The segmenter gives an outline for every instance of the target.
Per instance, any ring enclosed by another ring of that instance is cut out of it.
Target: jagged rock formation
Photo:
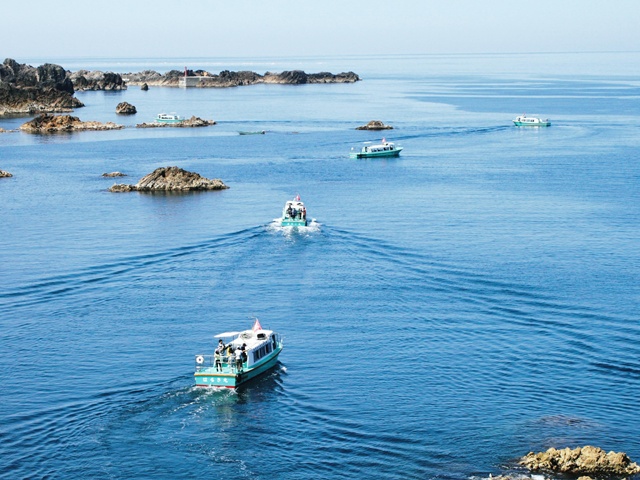
[[[10,173],[6,171],[0,170],[0,178],[6,178],[14,176]]]
[[[162,123],[158,122],[137,124],[135,128],[151,128],[174,127],[202,127],[207,126],[216,125],[216,122],[212,120],[205,120],[195,116],[194,116],[181,122],[175,123]]]
[[[388,125],[385,125],[382,121],[376,120],[372,120],[365,125],[357,127],[356,130],[380,130],[393,129],[393,127]]]
[[[73,109],[84,106],[79,100],[74,97],[74,90],[72,82],[67,77],[67,73],[61,66],[53,64],[45,64],[36,68],[25,64],[20,64],[12,59],[6,59],[0,67],[0,115],[9,114],[26,114],[60,112],[69,112]]]
[[[147,192],[180,192],[210,190],[220,190],[229,188],[219,179],[208,179],[196,173],[187,171],[175,166],[170,167],[162,167],[155,170],[141,179],[138,183],[134,185],[116,184],[109,188],[110,192],[128,192],[132,191]]]
[[[128,115],[135,114],[138,112],[137,111],[136,107],[132,105],[127,102],[120,102],[116,107],[116,113],[119,114]]]
[[[221,71],[218,75],[202,70],[187,70],[187,76],[192,77],[199,77],[196,87],[232,87],[246,85],[252,85],[260,83],[281,84],[339,83],[353,83],[360,80],[359,76],[352,72],[345,72],[338,74],[332,74],[328,72],[309,74],[298,70],[279,73],[267,72],[263,75],[249,71],[234,72],[227,70]],[[126,73],[121,76],[129,85],[140,85],[171,86],[178,87],[180,78],[184,77],[184,71],[172,70],[164,74],[151,70],[147,70],[139,73]]]
[[[20,130],[29,133],[48,133],[91,130],[110,130],[121,129],[124,127],[111,122],[104,123],[93,121],[83,122],[77,117],[66,115],[59,115],[43,114],[20,126]]]
[[[103,173],[102,176],[105,177],[120,177],[127,176],[127,175],[121,172],[117,171],[114,172],[107,173]]]
[[[143,83],[141,86],[141,90],[144,91],[148,91],[149,89],[149,88],[147,83]]]
[[[68,76],[76,91],[93,90],[115,91],[126,90],[127,88],[126,84],[119,73],[110,72],[79,70],[79,71],[71,73]]]
[[[550,471],[564,474],[579,475],[614,476],[624,477],[640,473],[640,467],[637,463],[633,463],[625,453],[612,451],[607,453],[599,447],[585,446],[573,449],[567,448],[560,450],[551,447],[545,452],[537,453],[531,452],[521,459],[519,463],[533,471]]]

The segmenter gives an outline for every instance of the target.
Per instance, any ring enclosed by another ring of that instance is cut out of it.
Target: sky
[[[131,58],[152,57],[265,57],[354,55],[625,51],[640,51],[640,0],[260,0],[139,0],[100,2],[31,0],[3,2],[0,17],[0,59],[83,57]]]

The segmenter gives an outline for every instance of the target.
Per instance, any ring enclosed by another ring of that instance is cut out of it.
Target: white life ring
[[[200,364],[204,363],[204,357],[202,355],[198,355],[197,357],[196,355],[196,363]]]

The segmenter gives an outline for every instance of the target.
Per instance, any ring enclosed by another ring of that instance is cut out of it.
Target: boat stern
[[[283,219],[281,222],[281,226],[285,227],[289,226],[296,227],[303,227],[307,226],[307,220],[305,219],[300,220],[298,219],[294,219],[286,218],[288,219]]]
[[[202,370],[194,372],[195,386],[199,387],[236,388],[239,383],[237,381],[238,374],[232,373],[224,373],[213,371],[208,371]]]

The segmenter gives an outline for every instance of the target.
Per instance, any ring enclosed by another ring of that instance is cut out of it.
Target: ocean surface
[[[627,453],[640,462],[640,53],[622,53],[394,56],[250,59],[173,59],[15,58],[20,64],[60,63],[64,68],[127,72],[178,69],[333,72],[355,71],[363,80],[353,85],[261,85],[224,89],[131,88],[121,92],[77,92],[85,107],[74,112],[82,120],[113,121],[132,128],[114,131],[32,136],[15,130],[0,134],[0,168],[15,175],[0,180],[0,479],[232,478],[237,479],[478,479],[520,471],[516,460],[530,451],[590,445]],[[285,337],[285,348],[275,369],[237,392],[193,388],[194,355],[212,352],[217,332],[251,328],[253,316]],[[175,195],[107,192],[114,180],[101,174],[118,170],[129,175],[115,182],[134,183],[157,167],[174,165],[227,183],[228,191]],[[193,129],[132,129],[163,111],[217,120],[216,126]],[[285,231],[274,224],[285,202],[299,193],[315,223],[313,228]],[[384,137],[405,147],[399,159],[349,159],[349,149]],[[522,113],[550,118],[550,128],[517,128],[511,119]],[[373,119],[395,127],[380,133],[354,130]],[[115,106],[124,100],[138,107],[134,117],[116,116]],[[0,128],[15,129],[29,117],[0,118]],[[266,135],[238,135],[247,130],[267,130]]]

